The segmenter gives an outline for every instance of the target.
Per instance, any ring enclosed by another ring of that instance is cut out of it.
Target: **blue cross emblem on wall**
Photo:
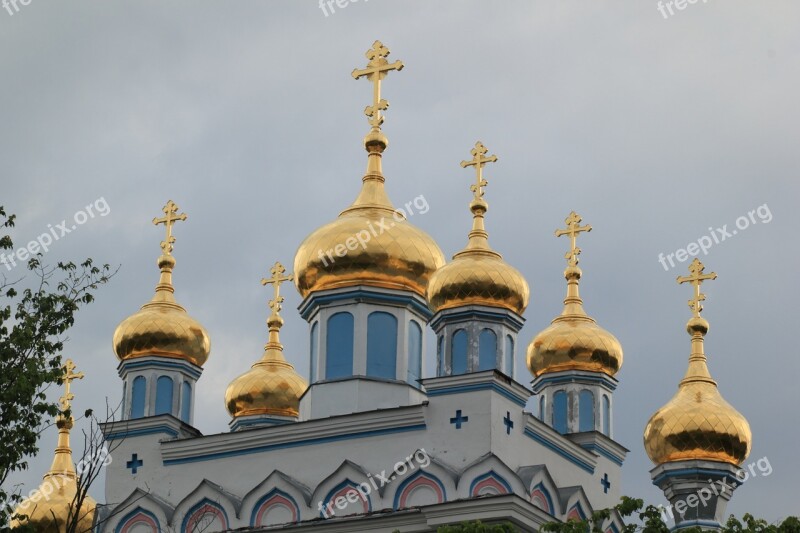
[[[507,434],[511,434],[511,429],[515,426],[510,416],[510,412],[507,411],[506,416],[503,420],[503,421],[506,426]]]
[[[462,417],[462,412],[460,409],[456,411],[456,416],[450,419],[450,423],[455,425],[456,429],[461,429],[462,423],[466,423],[469,420],[467,415]]]
[[[143,460],[138,459],[138,454],[133,453],[131,460],[126,463],[126,467],[131,470],[131,474],[137,474],[138,468],[143,466]]]
[[[608,478],[608,474],[606,472],[601,480],[601,484],[603,487],[604,493],[608,493],[610,486],[611,488],[611,483]]]

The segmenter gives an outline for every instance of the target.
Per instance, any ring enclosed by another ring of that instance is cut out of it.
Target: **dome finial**
[[[565,308],[561,316],[586,316],[579,293],[579,281],[583,272],[578,266],[581,250],[577,245],[576,241],[579,234],[583,232],[589,232],[593,229],[591,225],[581,226],[582,217],[574,211],[571,211],[570,215],[565,219],[566,229],[557,229],[554,234],[557,238],[566,235],[570,236],[570,250],[563,256],[567,261],[567,267],[563,273],[568,282],[567,295],[564,301]]]
[[[488,182],[483,176],[483,169],[486,163],[492,163],[498,160],[497,155],[486,156],[488,149],[478,140],[470,152],[473,156],[472,160],[464,161],[460,163],[461,168],[475,167],[476,181],[469,187],[474,196],[470,206],[473,217],[473,227],[469,234],[469,241],[466,248],[454,256],[454,258],[461,254],[479,251],[501,257],[498,253],[492,250],[488,243],[488,233],[485,229],[484,220],[485,215],[488,210],[488,203],[483,199],[484,193],[484,187],[488,186]]]
[[[165,224],[165,239],[160,244],[162,250],[162,254],[158,259],[157,263],[161,271],[159,283],[156,288],[156,294],[152,301],[166,302],[172,304],[177,305],[173,297],[174,289],[172,282],[172,272],[175,265],[175,260],[172,254],[175,238],[172,233],[172,228],[176,221],[185,221],[188,217],[186,213],[177,214],[180,208],[172,200],[168,200],[167,204],[162,209],[165,215],[163,218],[154,217],[153,224],[157,226],[161,224]]]
[[[85,378],[83,372],[74,373],[76,366],[71,359],[67,359],[63,367],[64,372],[60,380],[64,387],[64,393],[59,400],[60,413],[55,421],[59,431],[58,442],[51,468],[43,478],[62,475],[74,478],[76,474],[72,458],[72,453],[70,445],[70,431],[74,422],[71,412],[72,402],[74,395],[71,391],[71,385],[72,381]]]
[[[177,214],[179,207],[171,200],[169,200],[162,210],[165,214],[165,216],[161,218],[155,217],[152,222],[156,225],[165,224],[166,235],[165,240],[161,242],[162,251],[164,255],[171,255],[175,238],[172,234],[172,227],[176,221],[185,221],[188,217],[186,213]]]
[[[261,284],[265,286],[271,284],[274,290],[274,297],[269,302],[269,306],[272,312],[267,321],[269,332],[269,340],[265,348],[266,352],[272,349],[282,351],[283,347],[279,339],[279,331],[283,324],[283,320],[280,316],[280,312],[285,298],[280,295],[280,286],[283,282],[290,281],[294,279],[292,274],[284,276],[285,268],[280,262],[276,262],[270,270],[272,277],[262,279]]]
[[[687,331],[692,338],[692,348],[687,372],[681,383],[687,382],[704,381],[717,385],[710,375],[707,365],[707,360],[704,350],[704,337],[708,332],[709,324],[700,314],[703,309],[702,303],[706,298],[705,294],[701,292],[701,286],[704,281],[716,279],[717,275],[714,271],[708,274],[704,273],[705,266],[699,259],[695,258],[688,268],[691,276],[677,277],[678,284],[690,283],[694,289],[694,297],[687,302],[694,315],[687,324]]]
[[[402,61],[388,62],[387,58],[390,54],[390,50],[377,39],[365,54],[369,61],[365,69],[353,69],[352,74],[353,78],[357,80],[365,76],[373,85],[373,102],[371,106],[367,106],[364,111],[369,123],[372,127],[370,132],[364,140],[368,151],[371,143],[383,144],[383,150],[388,143],[380,130],[384,117],[381,112],[389,108],[389,102],[381,97],[381,82],[387,75],[389,71],[395,70],[399,71],[403,69],[404,65]]]

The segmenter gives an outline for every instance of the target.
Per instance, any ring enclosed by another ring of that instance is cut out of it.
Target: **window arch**
[[[131,418],[139,418],[144,417],[146,393],[146,378],[143,376],[139,376],[133,379],[131,405]]]
[[[367,376],[397,379],[397,340],[398,322],[394,315],[384,312],[373,312],[368,316],[367,325]]]
[[[568,430],[567,421],[567,393],[563,390],[559,390],[554,393],[553,398],[553,406],[552,425],[555,430],[562,434],[566,434]]]
[[[156,398],[155,415],[168,414],[172,413],[173,397],[173,391],[174,387],[172,378],[166,376],[162,376],[157,379],[156,394]]]
[[[465,330],[461,329],[453,333],[452,342],[452,362],[451,366],[453,375],[459,374],[463,374],[467,372],[467,334]]]
[[[603,432],[605,435],[610,437],[610,425],[611,421],[610,404],[610,400],[608,396],[604,394],[602,398],[603,418],[603,422],[602,424],[603,428]]]
[[[505,346],[505,373],[510,377],[514,377],[514,371],[515,357],[514,350],[515,346],[513,337],[510,335],[506,335]]]
[[[585,389],[580,391],[579,398],[579,432],[591,431],[595,430],[594,394],[590,390]]]
[[[418,381],[421,377],[422,371],[422,330],[420,326],[417,322],[413,320],[409,322],[408,345],[409,354],[407,380],[412,386],[419,386]]]
[[[479,360],[478,371],[494,369],[497,367],[497,335],[491,329],[483,329],[479,336]]]
[[[310,337],[310,368],[309,372],[310,380],[312,384],[316,381],[316,373],[318,362],[318,351],[319,344],[318,335],[319,323],[315,321],[311,328]]]
[[[190,423],[191,410],[192,400],[192,386],[190,382],[184,381],[182,385],[181,410],[181,420],[186,423]]]
[[[330,379],[349,376],[353,375],[353,354],[354,320],[352,314],[344,311],[331,316],[327,322],[325,379]]]

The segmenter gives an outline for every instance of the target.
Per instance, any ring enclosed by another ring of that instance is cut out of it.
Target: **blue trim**
[[[665,478],[667,478],[694,474],[713,475],[740,483],[736,476],[725,471],[699,468],[688,468],[678,470],[663,472],[653,479],[653,484],[656,485]]]
[[[573,454],[540,436],[533,432],[529,429],[525,427],[524,434],[551,450],[560,455],[582,469],[594,475],[595,469],[591,464],[587,463]]]
[[[446,310],[439,312],[435,318],[430,321],[430,325],[434,330],[438,330],[439,324],[443,322],[453,323],[478,319],[496,322],[503,322],[517,332],[523,327],[525,321],[521,317],[510,311],[502,311],[495,313],[487,310],[465,309],[454,312],[447,312],[452,310]]]
[[[273,419],[266,417],[256,419],[242,420],[236,419],[231,425],[231,430],[235,431],[241,428],[256,427],[258,426],[267,427],[284,425],[289,423],[293,423],[296,421],[277,419]]]
[[[152,361],[154,360],[146,361],[140,360],[146,357],[160,357],[156,355],[152,356],[144,356],[132,359],[122,361],[119,366],[120,374],[122,374],[122,370],[132,371],[140,369],[151,369],[156,368],[170,370],[183,370],[192,377],[199,379],[203,370],[190,363],[181,361],[174,358],[168,358],[175,361],[164,360]]]
[[[437,484],[442,491],[443,501],[447,501],[446,490],[443,484],[438,477],[434,475],[421,470],[420,470],[402,482],[396,491],[393,503],[393,509],[398,511],[399,500],[403,492],[407,486],[418,478],[423,477]]]
[[[510,485],[503,477],[498,474],[493,470],[489,470],[489,471],[482,475],[474,479],[470,485],[468,494],[472,497],[472,493],[475,486],[482,481],[489,478],[492,478],[499,483],[506,489],[508,494],[512,494],[514,493]]]
[[[605,385],[612,391],[617,388],[617,383],[610,378],[606,374],[600,373],[596,376],[591,376],[570,374],[562,375],[545,375],[536,379],[533,386],[533,393],[538,394],[541,390],[543,385],[548,384],[559,384],[581,382],[593,382]]]
[[[586,515],[580,503],[581,502],[576,502],[569,510],[566,514],[567,516],[571,513],[574,508],[575,511],[576,509],[581,521],[585,521],[586,519]]]
[[[272,490],[260,499],[256,503],[251,514],[250,527],[260,527],[255,524],[256,517],[262,505],[268,500],[277,495],[281,496],[289,500],[294,506],[298,519],[300,519],[300,509],[293,497],[287,493],[277,488],[273,488]]]
[[[349,487],[366,497],[368,505],[368,512],[372,512],[371,498],[370,498],[369,494],[365,494],[358,490],[359,484],[356,483],[348,478],[341,482],[328,492],[327,496],[323,500],[322,510],[329,508],[330,499],[334,494],[345,487]],[[325,518],[325,516],[320,509],[320,517]]]
[[[611,461],[619,466],[623,466],[623,460],[613,454],[604,448],[596,444],[588,444],[581,446],[584,448],[605,457]]]
[[[619,530],[616,525],[612,522],[609,526],[609,530],[610,528],[613,532],[614,533],[619,533]]]
[[[140,506],[138,507],[123,517],[117,525],[115,529],[115,533],[120,533],[130,519],[134,517],[139,514],[143,514],[147,516],[153,520],[156,524],[158,529],[158,533],[161,533],[160,523],[156,516],[151,512],[146,510]]]
[[[722,525],[718,522],[714,521],[696,520],[692,520],[688,521],[681,521],[680,523],[676,523],[669,531],[675,531],[679,529],[685,528],[689,526],[704,526],[718,528],[722,528]]]
[[[357,303],[365,299],[373,301],[400,304],[410,307],[420,315],[427,321],[434,315],[430,309],[416,298],[412,296],[393,295],[361,288],[359,289],[333,294],[319,295],[312,293],[309,297],[307,304],[301,307],[301,317],[306,321],[316,308],[326,304],[334,303],[344,300],[351,300],[355,299]]]
[[[422,430],[426,429],[426,424],[419,424],[410,426],[381,429],[333,436],[308,439],[292,442],[260,446],[245,449],[226,452],[219,452],[177,459],[165,460],[164,463],[165,466],[212,460],[221,458],[252,454],[278,449],[285,449],[360,438],[365,438],[380,435]]]
[[[548,512],[551,516],[556,516],[558,510],[555,509],[551,495],[549,490],[544,486],[543,482],[538,483],[531,491],[531,493],[538,489],[543,493],[547,501],[549,507]]]
[[[429,397],[463,393],[481,390],[492,390],[507,398],[520,407],[525,407],[527,402],[493,382],[468,385],[462,385],[436,389],[426,391]]]
[[[225,519],[225,527],[230,529],[231,525],[224,507],[218,503],[214,502],[208,498],[203,498],[200,502],[196,504],[187,511],[182,522],[181,533],[186,532],[187,530],[188,521],[194,513],[205,505],[209,505],[221,511]]]
[[[165,425],[152,426],[152,427],[120,432],[109,434],[104,438],[109,441],[116,440],[120,438],[124,438],[155,434],[166,433],[173,437],[177,437],[178,433],[170,427]]]

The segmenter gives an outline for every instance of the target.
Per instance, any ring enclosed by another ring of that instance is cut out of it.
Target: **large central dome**
[[[294,267],[296,287],[303,297],[315,291],[361,285],[412,291],[424,297],[429,279],[436,270],[445,264],[444,256],[436,242],[426,233],[408,222],[403,212],[395,209],[385,192],[381,164],[382,153],[388,141],[380,132],[373,132],[364,140],[369,156],[368,167],[359,196],[337,219],[313,232],[302,242],[295,256]]]

